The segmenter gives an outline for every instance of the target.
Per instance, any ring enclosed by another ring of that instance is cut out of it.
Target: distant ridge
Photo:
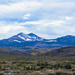
[[[70,47],[66,47],[53,50],[45,53],[39,56],[44,56],[57,57],[70,57],[75,56],[75,46],[68,46]]]

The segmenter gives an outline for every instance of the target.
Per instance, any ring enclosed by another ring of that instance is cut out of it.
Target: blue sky
[[[42,37],[46,38],[51,39],[67,35],[75,35],[75,1],[73,0],[0,0],[0,39],[3,39],[8,38],[21,32],[24,32],[26,34],[30,33],[34,33]]]

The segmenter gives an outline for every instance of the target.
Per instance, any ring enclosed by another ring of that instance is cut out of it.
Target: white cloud
[[[59,20],[55,21],[51,21],[53,22],[49,23],[55,26],[59,26],[65,23],[65,21]]]
[[[67,20],[71,20],[72,18],[73,17],[66,16],[65,19]]]
[[[0,33],[9,33],[10,31],[19,30],[17,29],[22,29],[24,27],[20,26],[14,26],[6,25],[8,26],[4,26],[0,27]]]
[[[23,19],[28,19],[30,16],[30,14],[27,14],[23,16]]]
[[[11,24],[11,23],[6,25],[6,23],[4,22],[0,22],[3,23],[3,26],[0,27],[0,34],[5,35],[7,36],[5,37],[13,36],[13,35],[18,33],[21,32],[27,33],[32,32],[41,36],[41,37],[48,38],[56,38],[56,37],[68,34],[73,34],[75,32],[74,27],[75,29],[75,24],[74,26],[68,25],[70,26],[66,26],[69,24],[66,24],[70,21],[68,20],[69,21],[65,21],[61,19],[62,20],[55,20],[57,21],[53,20],[47,20],[33,21],[24,22],[23,24],[23,22],[21,23],[15,22]]]
[[[41,25],[46,27],[47,26],[51,25],[55,26],[59,26],[65,23],[65,21],[59,20],[54,21],[56,20],[53,21],[49,20],[42,20],[40,21],[31,21],[23,23],[19,23],[22,25]]]
[[[9,19],[7,18],[12,19],[12,18],[15,19],[13,18],[20,19],[25,15],[26,12],[26,14],[31,11],[31,12],[35,10],[35,11],[42,6],[42,3],[35,1],[34,2],[30,1],[31,2],[27,1],[22,1],[24,2],[15,3],[6,5],[4,4],[2,5],[1,3],[0,8],[0,18],[2,19],[6,19],[4,18]],[[33,10],[33,8],[34,8],[34,9]]]
[[[42,24],[42,21],[27,21],[29,22],[21,23],[19,24],[24,25],[31,25],[29,24],[35,25]]]

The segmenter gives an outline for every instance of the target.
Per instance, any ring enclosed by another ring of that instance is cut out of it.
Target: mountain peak
[[[28,34],[34,35],[34,33],[30,33]]]
[[[65,37],[73,37],[73,35],[68,35]]]
[[[33,33],[30,33],[28,34],[29,36],[38,37],[37,35]]]
[[[36,35],[34,33],[30,33],[27,35]]]
[[[21,35],[25,33],[21,32],[17,35]]]
[[[67,35],[62,38],[75,38],[75,36],[71,35]]]

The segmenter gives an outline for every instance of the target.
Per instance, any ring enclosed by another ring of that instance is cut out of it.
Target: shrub
[[[72,75],[67,73],[62,72],[58,71],[60,72],[56,72],[56,75]]]
[[[72,74],[75,75],[75,72]]]
[[[30,70],[30,67],[26,67],[26,70]]]
[[[56,75],[62,75],[62,72],[56,72]]]
[[[72,68],[70,64],[66,64],[65,67],[67,69],[71,69]]]

